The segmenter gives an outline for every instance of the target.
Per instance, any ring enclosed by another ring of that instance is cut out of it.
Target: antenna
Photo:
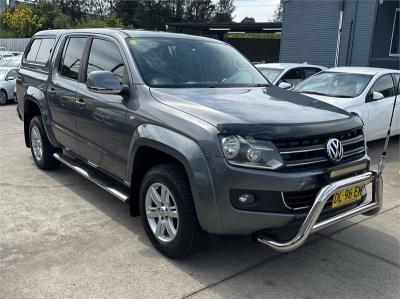
[[[378,168],[378,174],[380,175],[383,173],[385,161],[387,156],[387,151],[389,143],[391,131],[392,124],[395,110],[398,95],[400,92],[400,75],[397,84],[397,88],[395,88],[396,95],[394,100],[392,112],[389,125],[388,130],[386,137],[385,142],[382,153],[380,162]]]

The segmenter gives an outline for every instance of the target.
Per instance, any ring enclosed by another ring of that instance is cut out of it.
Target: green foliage
[[[239,38],[244,39],[242,38],[255,39],[281,39],[281,33],[279,32],[277,33],[228,33],[226,34],[226,38],[230,39]]]
[[[2,21],[5,26],[4,27],[9,29],[14,33],[15,37],[29,37],[42,28],[44,22],[44,18],[34,14],[33,11],[29,5],[24,4],[19,6],[14,10],[10,9],[5,10],[2,17]]]
[[[102,28],[106,27],[111,28],[118,28],[122,27],[122,23],[121,21],[116,15],[112,14],[112,15],[101,17],[94,18],[85,20],[83,20],[75,25],[74,27],[77,28]]]
[[[219,0],[218,5],[217,3],[216,11],[214,19],[214,22],[219,23],[225,23],[232,22],[233,20],[233,15],[232,15],[235,9],[234,2],[234,0]]]
[[[256,23],[255,19],[252,17],[248,17],[246,16],[241,22],[241,23],[246,24],[252,24]]]

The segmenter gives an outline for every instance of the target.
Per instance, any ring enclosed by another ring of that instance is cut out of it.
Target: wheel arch
[[[156,165],[160,164],[159,161],[168,163],[169,162],[177,163],[185,171],[191,191],[198,219],[202,228],[206,231],[215,233],[222,232],[219,219],[211,175],[208,167],[208,163],[206,157],[198,144],[193,140],[188,137],[167,128],[151,124],[143,124],[137,128],[131,141],[130,150],[130,157],[128,165],[129,182],[131,183],[131,212],[134,216],[138,214],[139,193],[141,182],[147,170]],[[143,170],[143,165],[147,166]]]

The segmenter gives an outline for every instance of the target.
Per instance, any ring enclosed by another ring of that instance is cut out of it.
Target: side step
[[[72,158],[69,154],[54,153],[53,157],[58,160],[62,163],[75,171],[94,183],[103,189],[116,197],[122,201],[127,202],[129,198],[129,188],[102,173],[101,173],[94,168],[90,166],[79,160]]]

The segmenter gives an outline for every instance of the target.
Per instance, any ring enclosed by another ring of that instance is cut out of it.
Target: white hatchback
[[[360,116],[365,124],[365,132],[367,141],[370,141],[382,138],[386,136],[392,110],[396,93],[399,94],[398,85],[400,78],[400,71],[380,68],[358,67],[338,67],[324,71],[309,78],[303,81],[293,88],[292,90],[331,104]],[[392,127],[392,135],[396,135],[400,134],[400,99],[398,99],[395,109]]]
[[[309,77],[327,68],[317,65],[312,65],[305,63],[302,64],[298,63],[266,63],[264,64],[255,64],[256,68],[258,68],[262,74],[266,77],[268,81],[277,86],[283,88],[288,89]]]

